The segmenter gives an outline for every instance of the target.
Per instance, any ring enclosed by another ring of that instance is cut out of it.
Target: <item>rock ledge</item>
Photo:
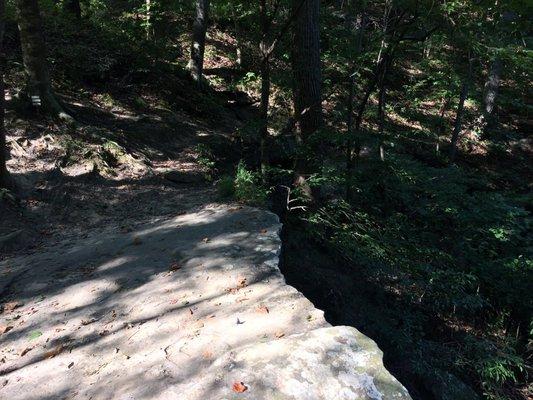
[[[82,238],[71,238],[37,253],[0,262],[0,279],[12,282],[4,290],[2,302],[16,302],[22,306],[0,315],[0,326],[10,326],[9,331],[0,336],[0,360],[0,375],[4,384],[0,391],[1,396],[15,400],[68,398],[73,399],[293,400],[409,400],[408,392],[383,366],[382,353],[373,341],[351,327],[331,327],[317,309],[297,290],[287,285],[278,267],[281,244],[279,233],[281,226],[275,214],[249,207],[214,205],[169,219],[156,220],[132,229],[111,227]]]

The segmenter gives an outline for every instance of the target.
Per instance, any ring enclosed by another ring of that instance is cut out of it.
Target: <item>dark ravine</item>
[[[416,348],[396,349],[388,339],[390,332],[383,332],[384,327],[391,329],[391,321],[381,324],[374,322],[379,318],[388,318],[382,307],[384,303],[395,301],[382,289],[365,279],[357,268],[350,265],[329,249],[307,235],[300,222],[287,217],[282,234],[282,250],[280,268],[288,283],[304,294],[316,307],[324,311],[326,320],[333,326],[344,325],[352,326],[373,339],[384,352],[384,365],[408,390],[414,400],[476,400],[480,397],[469,387],[453,374],[435,367],[432,371],[416,372],[410,359]],[[389,303],[391,309],[399,306]]]

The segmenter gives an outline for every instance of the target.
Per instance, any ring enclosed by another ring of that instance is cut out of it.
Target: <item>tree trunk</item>
[[[298,124],[298,139],[300,143],[306,143],[308,137],[317,131],[323,123],[322,115],[320,45],[319,16],[320,12],[320,0],[305,0],[302,4],[302,0],[292,0],[293,10],[295,17],[293,28],[293,41],[292,62],[293,78],[294,82],[293,95],[295,118]],[[302,158],[298,157],[295,167],[297,175],[307,173],[307,165]]]
[[[81,11],[80,0],[67,0],[64,4],[65,10],[69,12],[71,14],[77,19],[81,19]]]
[[[189,68],[191,76],[195,82],[196,82],[200,85],[202,84],[203,66],[204,61],[205,43],[210,1],[208,0],[196,0],[196,16],[193,25],[191,52],[189,64]]]
[[[383,60],[384,65],[380,79],[379,86],[378,109],[378,124],[379,146],[378,144],[380,160],[385,161],[384,138],[385,110],[386,86],[386,78],[388,70],[388,59],[387,55],[384,55]]]
[[[52,91],[50,77],[46,57],[46,48],[40,12],[37,0],[16,0],[16,4],[18,21],[24,66],[27,79],[27,92],[34,106],[41,107],[45,112],[50,113],[63,119],[73,120],[63,109],[56,99]]]
[[[322,124],[321,89],[320,39],[319,24],[320,0],[306,0],[295,18],[292,63],[294,79],[294,107],[301,135],[303,139],[314,133]],[[293,0],[293,9],[295,10],[300,6],[301,0]]]
[[[266,149],[268,136],[268,118],[270,91],[271,86],[270,73],[270,59],[269,26],[267,6],[266,0],[260,0],[260,21],[262,38],[260,44],[260,49],[261,63],[260,67],[261,83],[261,92],[260,115],[261,124],[260,129],[260,160],[261,170],[263,178],[266,176],[266,171],[268,164],[268,157]]]
[[[484,131],[495,126],[495,119],[494,111],[499,88],[502,66],[502,61],[497,55],[492,62],[487,81],[485,85],[484,96],[483,113],[484,125],[483,129]]]
[[[469,53],[468,69],[468,73],[463,81],[458,105],[456,115],[453,133],[452,131],[451,145],[449,157],[451,162],[455,161],[457,150],[457,145],[462,128],[462,120],[464,112],[464,105],[468,95],[471,77],[472,75],[472,61]]]
[[[152,7],[151,0],[145,0],[145,6],[146,16],[145,25],[146,23],[145,29],[146,39],[148,40],[153,36],[152,31]]]
[[[364,10],[357,18],[356,23],[357,30],[356,37],[354,58],[350,72],[348,93],[347,116],[346,124],[347,128],[346,159],[346,200],[349,201],[352,199],[352,183],[355,166],[354,151],[358,155],[360,151],[360,146],[357,142],[357,137],[354,137],[354,128],[353,130],[354,120],[353,116],[355,96],[355,86],[356,58],[361,54],[363,45],[364,30],[366,25],[366,15]]]
[[[6,163],[7,154],[6,139],[4,120],[5,113],[4,104],[5,95],[4,86],[5,60],[3,40],[5,25],[5,4],[4,0],[0,0],[0,188],[5,188],[10,187],[10,178],[7,170]]]

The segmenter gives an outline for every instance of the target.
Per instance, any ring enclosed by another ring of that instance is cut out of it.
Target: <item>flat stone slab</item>
[[[54,399],[175,399],[186,400],[377,399],[410,399],[407,390],[383,368],[382,353],[372,341],[351,327],[331,327],[317,309],[300,293],[286,284],[278,268],[281,224],[273,213],[248,207],[212,205],[169,219],[157,219],[133,229],[113,227],[79,238],[72,238],[32,254],[0,261],[0,293],[3,312],[0,316],[0,397],[13,400]]]

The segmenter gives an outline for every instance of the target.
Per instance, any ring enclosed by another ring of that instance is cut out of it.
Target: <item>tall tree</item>
[[[47,112],[64,119],[70,120],[72,119],[64,110],[55,97],[52,90],[50,76],[46,56],[46,47],[42,25],[41,15],[39,9],[38,0],[15,0],[24,65],[26,76],[28,81],[26,90],[31,99],[33,105],[42,107]]]
[[[449,156],[451,162],[453,162],[455,159],[457,151],[457,147],[462,129],[462,122],[464,111],[464,107],[466,99],[467,99],[471,83],[472,75],[472,59],[471,50],[468,53],[468,71],[464,78],[463,78],[459,100],[457,108],[455,121],[451,139],[451,144]]]
[[[205,46],[210,0],[196,0],[196,15],[193,24],[192,37],[191,52],[189,64],[189,68],[191,76],[198,84],[201,84],[202,80]]]
[[[296,0],[292,0],[293,12],[295,19],[293,27],[292,67],[294,84],[293,93],[295,117],[298,125],[298,135],[300,142],[305,142],[308,137],[319,129],[323,122],[322,107],[320,47],[320,32],[319,28],[320,6],[320,0]],[[299,176],[306,168],[303,164],[303,160],[297,160],[296,171]]]
[[[269,41],[270,25],[266,0],[260,0],[259,4],[261,32],[260,52],[261,58],[260,70],[261,80],[261,91],[260,114],[261,123],[260,130],[260,157],[261,171],[264,178],[266,171],[268,163],[268,157],[266,151],[266,143],[268,136],[268,115],[271,84],[270,75],[270,45]]]
[[[490,69],[484,89],[483,104],[483,108],[484,130],[493,126],[495,121],[494,111],[499,88],[502,68],[502,62],[499,56],[495,56],[491,63]]]
[[[3,42],[5,25],[5,4],[4,0],[0,0],[0,188],[6,188],[10,186],[10,180],[6,165],[7,152],[6,143],[6,139],[4,121],[4,98],[5,94],[4,87],[5,59],[5,55]]]

